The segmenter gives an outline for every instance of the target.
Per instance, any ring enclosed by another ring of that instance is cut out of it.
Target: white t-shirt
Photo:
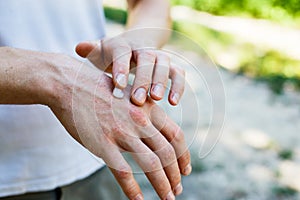
[[[41,105],[20,106],[10,105],[0,105],[0,197],[25,193],[29,192],[50,190],[58,187],[86,177],[104,165],[101,160],[98,160],[74,140],[69,135],[52,113],[49,108]],[[104,35],[104,19],[101,0],[0,0],[0,46],[8,46],[39,51],[60,52],[75,56],[74,49],[75,45],[80,41],[101,39]]]

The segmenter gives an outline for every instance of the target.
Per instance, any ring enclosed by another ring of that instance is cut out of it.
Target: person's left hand
[[[172,64],[169,57],[161,51],[138,47],[134,44],[126,37],[117,37],[113,38],[106,38],[98,42],[85,42],[79,43],[76,47],[76,51],[81,57],[88,58],[95,66],[104,71],[112,73],[113,82],[115,86],[113,93],[115,97],[123,98],[123,90],[127,85],[129,72],[136,66],[135,73],[135,77],[131,92],[131,101],[135,104],[139,106],[143,105],[149,92],[152,99],[157,100],[161,100],[164,96],[169,77],[171,80],[171,86],[168,97],[169,103],[172,105],[177,105],[184,91],[185,79],[185,71],[177,66]]]

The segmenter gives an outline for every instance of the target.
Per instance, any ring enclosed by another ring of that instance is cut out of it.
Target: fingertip
[[[172,191],[170,191],[167,195],[165,199],[168,200],[175,200],[175,197]]]
[[[117,98],[122,99],[124,96],[124,92],[120,89],[116,87],[115,87],[113,91],[113,96]]]
[[[147,91],[143,88],[142,87],[137,89],[136,89],[132,96],[131,97],[132,102],[136,105],[138,106],[142,106],[144,103],[146,99],[147,95]]]
[[[192,167],[191,164],[189,164],[183,169],[182,174],[186,176],[190,175],[192,171]]]
[[[157,100],[161,100],[163,98],[165,89],[164,90],[164,86],[160,83],[156,84],[153,84],[152,89],[151,87],[151,92],[150,94],[152,99]]]
[[[78,55],[84,58],[86,58],[91,51],[95,48],[95,46],[92,42],[84,41],[85,42],[80,42],[80,43],[76,45],[75,50]]]
[[[181,183],[180,183],[174,188],[173,192],[175,196],[176,196],[180,195],[183,191],[183,187]]]
[[[179,102],[180,98],[180,94],[176,92],[171,92],[169,96],[169,103],[174,106],[176,106]]]
[[[116,86],[120,88],[120,89],[124,89],[127,85],[127,77],[126,75],[122,73],[118,73],[115,77],[115,82]]]
[[[192,167],[191,163],[190,154],[188,150],[186,152],[181,155],[178,159],[178,162],[180,169],[182,175],[186,176],[190,175],[190,174],[192,171]]]

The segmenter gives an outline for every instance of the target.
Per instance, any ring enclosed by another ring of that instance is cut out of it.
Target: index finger
[[[112,65],[112,75],[115,88],[113,92],[113,95],[118,98],[123,98],[124,94],[122,91],[127,85],[130,65],[130,61],[132,56],[132,52],[131,48],[127,43],[123,42],[122,44],[122,41],[119,45],[114,48],[112,56],[113,56]]]

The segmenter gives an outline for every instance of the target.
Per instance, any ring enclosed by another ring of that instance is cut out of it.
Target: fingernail
[[[184,174],[185,175],[189,175],[191,173],[192,169],[191,164],[188,164],[185,168],[183,172]]]
[[[176,196],[181,194],[183,190],[182,184],[180,183],[175,187],[174,192],[174,193]]]
[[[177,93],[173,93],[171,98],[173,102],[173,103],[178,104],[179,98],[179,94]]]
[[[170,191],[167,196],[166,199],[167,200],[175,200],[175,197],[172,191]]]
[[[116,78],[116,81],[119,86],[125,88],[127,84],[126,78],[125,74],[118,74]]]
[[[136,200],[143,200],[143,198],[141,194],[139,194],[133,199]]]
[[[134,97],[138,102],[143,103],[145,101],[146,95],[146,90],[143,88],[139,88],[135,91],[134,96]]]
[[[113,96],[117,98],[121,98],[120,99],[124,97],[124,94],[122,90],[118,88],[115,87],[113,91]]]
[[[153,89],[153,94],[154,92],[155,96],[159,97],[163,97],[164,93],[163,95],[164,89],[163,91],[164,88],[162,84],[158,83],[158,85],[157,83]]]

